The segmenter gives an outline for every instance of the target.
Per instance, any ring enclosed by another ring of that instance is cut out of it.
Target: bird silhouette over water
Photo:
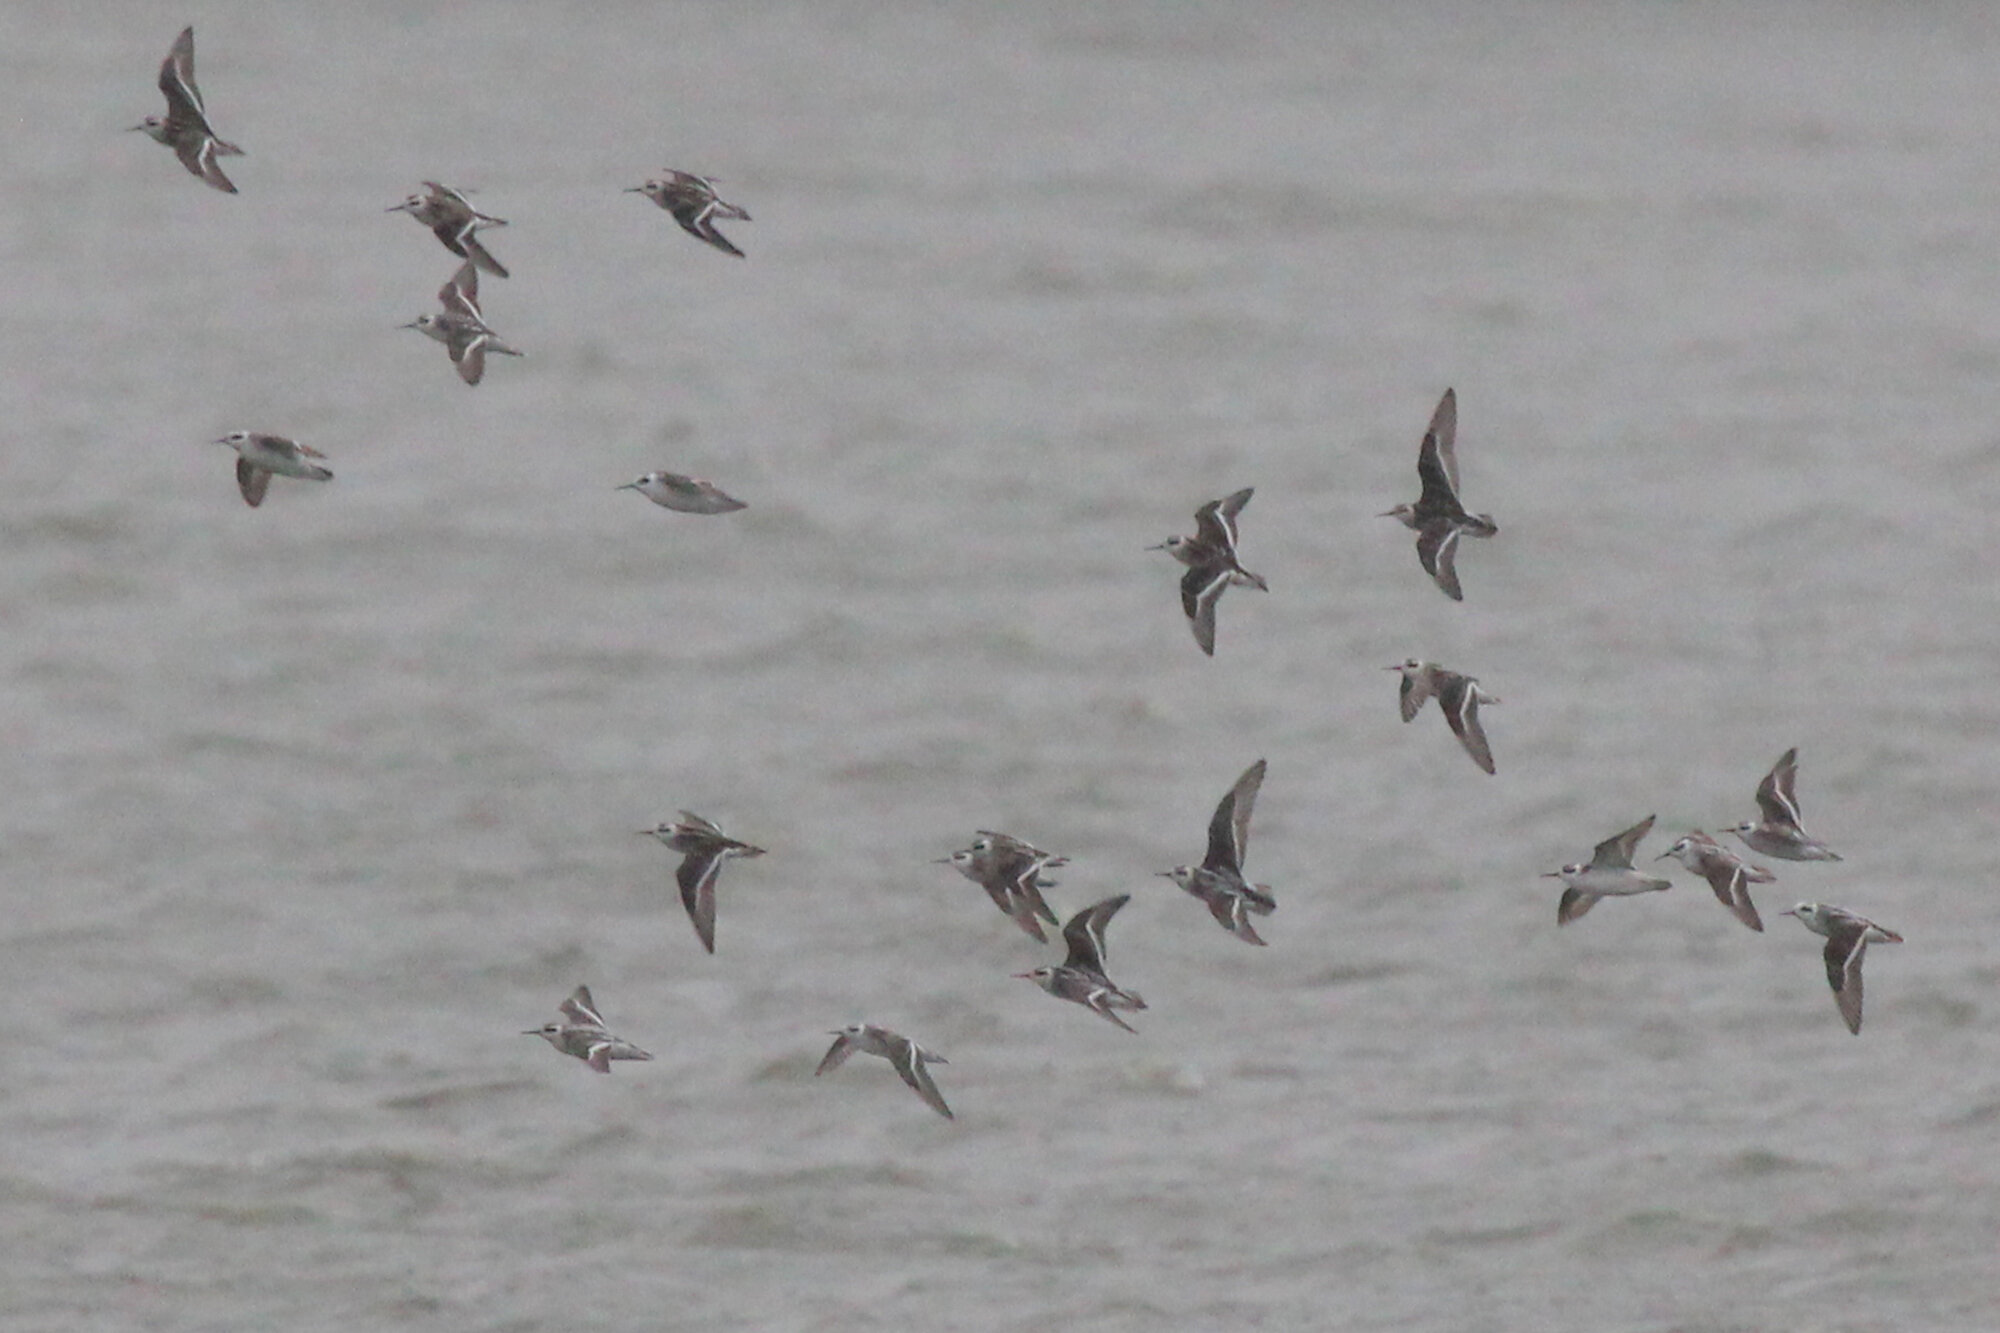
[[[191,25],[181,31],[160,68],[158,85],[168,102],[165,116],[148,116],[130,129],[147,133],[156,142],[172,147],[185,169],[214,188],[234,195],[239,192],[215,161],[217,157],[243,155],[242,149],[217,137],[207,120],[202,96],[195,81],[193,29]]]
[[[1422,566],[1446,595],[1456,601],[1464,600],[1455,566],[1455,555],[1461,536],[1489,538],[1499,531],[1490,514],[1469,514],[1460,502],[1455,444],[1457,409],[1454,390],[1446,389],[1420,445],[1418,469],[1422,492],[1414,504],[1400,504],[1378,516],[1396,518],[1417,533],[1417,550]]]

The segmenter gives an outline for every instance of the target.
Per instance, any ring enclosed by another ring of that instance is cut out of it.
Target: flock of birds
[[[406,324],[445,345],[462,381],[477,386],[489,354],[521,356],[485,322],[479,303],[478,275],[510,276],[477,235],[507,223],[474,207],[464,191],[426,180],[424,190],[385,210],[410,214],[463,262],[437,294],[442,309]],[[1456,396],[1447,388],[1423,436],[1418,454],[1419,498],[1384,512],[1415,532],[1419,563],[1446,597],[1464,600],[1455,562],[1461,538],[1492,538],[1499,530],[1491,515],[1467,512],[1459,497]],[[1267,769],[1259,758],[1230,787],[1212,814],[1202,863],[1158,872],[1205,905],[1218,924],[1246,944],[1265,945],[1251,919],[1275,912],[1273,892],[1244,874],[1251,816]],[[1173,536],[1156,546],[1187,568],[1180,582],[1182,608],[1200,651],[1215,655],[1217,603],[1229,587],[1269,588],[1238,561],[1239,518],[1254,492],[1246,487],[1198,509],[1193,536]],[[969,846],[941,859],[984,890],[999,909],[1040,944],[1059,919],[1041,892],[1056,885],[1045,874],[1069,862],[1006,833],[981,829]],[[1105,928],[1132,895],[1118,894],[1083,908],[1063,923],[1064,962],[1014,974],[1131,1032],[1122,1014],[1147,1009],[1141,996],[1112,982],[1106,971]],[[217,160],[244,152],[214,133],[195,79],[192,26],[178,35],[158,74],[168,110],[131,127],[170,147],[189,172],[220,192],[238,193]],[[684,908],[705,951],[715,953],[716,883],[725,861],[765,854],[689,811],[642,832],[682,856],[675,875]],[[1407,724],[1433,696],[1456,738],[1484,773],[1497,772],[1478,708],[1499,703],[1474,677],[1414,657],[1385,669],[1400,673],[1400,713]],[[1557,925],[1575,922],[1601,899],[1663,891],[1672,883],[1634,869],[1632,857],[1655,822],[1652,815],[1596,845],[1590,860],[1546,873],[1563,882]],[[1869,943],[1901,943],[1898,933],[1841,907],[1803,901],[1785,912],[1825,939],[1824,962],[1838,1010],[1852,1033],[1862,1022],[1862,960]],[[1726,829],[1754,852],[1789,861],[1839,861],[1839,855],[1803,832],[1796,792],[1797,750],[1781,757],[1755,791],[1761,817]],[[829,1073],[856,1051],[884,1058],[929,1107],[948,1119],[953,1115],[926,1066],[944,1058],[888,1028],[859,1022],[837,1031],[815,1074]],[[236,449],[238,489],[250,507],[261,505],[273,475],[323,481],[333,479],[319,451],[283,436],[240,429],[217,440]],[[717,220],[750,220],[746,210],[721,200],[709,178],[673,169],[637,187],[694,238],[739,259],[744,253],[717,229]],[[587,986],[579,986],[559,1007],[562,1018],[526,1032],[605,1074],[614,1060],[650,1061],[650,1053],[611,1032]],[[1707,880],[1720,902],[1752,931],[1764,928],[1747,889],[1776,877],[1695,829],[1661,852]],[[747,507],[706,481],[659,470],[624,486],[671,510],[715,516]]]

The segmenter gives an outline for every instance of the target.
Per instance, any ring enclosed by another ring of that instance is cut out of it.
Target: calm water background
[[[778,1329],[1988,1330],[2000,1326],[2000,855],[2000,592],[2000,19],[1981,5],[124,5],[0,9],[5,98],[0,633],[0,980],[0,1316],[14,1329]],[[1669,837],[1747,816],[1756,779],[1797,743],[1808,827],[1848,854],[1761,890],[1769,933],[1744,932],[1692,877],[1557,932],[1549,870],[1650,811]],[[1111,933],[1113,975],[1151,1000],[1136,1039],[1007,977],[1048,958],[935,858],[994,826],[1071,855],[1058,905],[1134,893]],[[426,177],[477,187],[513,280],[485,282],[487,317],[528,354],[466,390],[437,346],[405,330],[456,262],[390,206]],[[1250,864],[1281,896],[1267,951],[1243,948],[1154,872],[1197,855],[1213,802],[1255,757],[1269,758]],[[1462,553],[1465,605],[1438,596],[1383,508],[1414,496],[1416,440],[1444,385],[1459,390],[1466,499],[1503,529]],[[1247,484],[1243,556],[1273,590],[1227,596],[1214,661],[1192,646],[1158,542],[1206,500]],[[127,125],[159,107],[152,72],[186,20],[241,197],[212,193]],[[772,851],[723,877],[719,956],[701,954],[643,827],[683,806]],[[1801,897],[1848,904],[1909,937],[1871,952],[1867,1033],[1841,1029],[1812,938],[1776,910]],[[1403,727],[1383,665],[1417,653],[1480,675],[1499,776],[1478,773],[1432,713]],[[932,1116],[874,1060],[813,1080],[826,1029],[865,1017],[939,1048],[957,1124]],[[243,507],[215,436],[239,426],[294,434],[327,452],[339,480]],[[656,1060],[601,1079],[524,1037],[579,980]],[[670,163],[724,177],[746,263],[700,247],[626,187]],[[709,475],[753,507],[725,520],[668,514],[612,487],[656,466]]]

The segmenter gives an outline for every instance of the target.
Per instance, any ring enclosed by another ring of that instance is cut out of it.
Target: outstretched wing
[[[1069,950],[1065,967],[1103,977],[1106,953],[1104,930],[1110,918],[1130,900],[1130,894],[1122,894],[1101,901],[1075,914],[1062,930]]]
[[[579,985],[571,995],[559,1005],[559,1010],[574,1024],[602,1028],[604,1023],[595,1005],[587,985]]]
[[[926,1067],[926,1059],[947,1063],[943,1058],[922,1050],[913,1043],[903,1038],[901,1046],[891,1054],[891,1061],[901,1077],[929,1106],[947,1119],[955,1119]]]
[[[676,871],[676,878],[684,907],[706,951],[712,955],[715,950],[715,904],[714,889],[722,859],[719,854],[692,853],[685,856]]]
[[[1460,478],[1455,456],[1456,410],[1455,390],[1448,387],[1444,392],[1427,430],[1426,441],[1435,440],[1437,456],[1442,468],[1447,486],[1455,498],[1460,486]]]
[[[1238,540],[1237,516],[1253,496],[1255,488],[1243,488],[1222,499],[1203,506],[1196,513],[1196,540],[1213,548],[1233,552]]]
[[[837,1033],[835,1041],[828,1050],[815,1070],[815,1076],[822,1075],[842,1065],[854,1051],[856,1045],[848,1032]]]
[[[1766,822],[1787,825],[1798,829],[1801,821],[1795,792],[1797,750],[1795,746],[1785,752],[1757,787],[1756,800]]]
[[[1829,981],[1835,996],[1838,1010],[1852,1033],[1859,1035],[1862,1021],[1863,988],[1861,967],[1866,948],[1867,928],[1865,923],[1836,920],[1832,923],[1828,941],[1823,954]]]
[[[1455,568],[1455,555],[1461,532],[1457,524],[1447,519],[1438,519],[1425,523],[1418,531],[1417,550],[1422,566],[1446,595],[1455,601],[1463,601],[1462,589]]]
[[[1208,830],[1208,845],[1204,868],[1225,869],[1240,875],[1247,848],[1250,820],[1256,798],[1266,771],[1266,760],[1260,759],[1247,769],[1217,807]]]
[[[246,459],[239,457],[236,464],[236,477],[241,494],[248,505],[254,508],[260,505],[266,494],[272,473],[264,469],[253,465]]]
[[[1656,816],[1648,815],[1642,821],[1617,835],[1602,842],[1594,848],[1591,864],[1592,868],[1615,869],[1632,869],[1632,857],[1637,845],[1653,826]]]
[[[191,26],[182,29],[160,69],[158,85],[168,102],[167,126],[177,134],[191,128],[199,129],[204,135],[213,135],[205,119],[204,104],[195,81],[194,64],[193,30]]]
[[[1419,515],[1425,518],[1447,517],[1462,518],[1466,515],[1457,496],[1454,482],[1446,467],[1438,439],[1434,434],[1427,433],[1420,447],[1418,469],[1422,491],[1416,506]]]
[[[1478,766],[1489,774],[1494,774],[1496,769],[1489,745],[1478,716],[1478,692],[1472,678],[1449,673],[1439,687],[1439,701],[1449,726]]]
[[[1206,655],[1213,656],[1215,649],[1215,619],[1217,602],[1231,580],[1231,572],[1226,564],[1205,564],[1191,567],[1182,578],[1181,591],[1184,611],[1197,644]]]

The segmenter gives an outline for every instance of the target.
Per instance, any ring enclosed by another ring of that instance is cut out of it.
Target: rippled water
[[[17,1328],[849,1329],[1988,1330],[2000,1323],[2000,1041],[1995,1038],[2000,502],[2000,24],[1980,6],[360,6],[125,5],[0,9],[8,100],[0,584],[0,855],[7,869],[0,1312]],[[1753,936],[1690,878],[1557,931],[1549,870],[1650,811],[1670,837],[1746,817],[1757,778],[1798,744],[1807,824],[1848,860],[1779,868]],[[1057,905],[1135,894],[1111,931],[1111,973],[1150,999],[1135,1039],[1008,976],[1049,959],[948,868],[927,864],[993,826],[1069,855]],[[485,283],[487,318],[527,355],[466,390],[437,345],[406,331],[455,261],[389,206],[427,177],[478,188],[513,280]],[[1462,552],[1463,606],[1437,595],[1384,508],[1414,496],[1416,439],[1445,384],[1459,391],[1465,496],[1503,529]],[[1283,906],[1249,950],[1154,872],[1197,855],[1214,801],[1257,756],[1270,760],[1249,861]],[[1272,590],[1228,594],[1214,661],[1194,650],[1156,543],[1244,484],[1243,557]],[[241,197],[208,191],[127,125],[159,106],[151,74],[187,20]],[[702,955],[643,827],[683,806],[772,851],[724,873],[717,957]],[[1866,1035],[1840,1027],[1812,937],[1776,912],[1799,897],[1845,903],[1909,937],[1870,952]],[[1403,727],[1384,665],[1415,653],[1480,675],[1499,775],[1479,774],[1432,712]],[[942,1050],[947,1124],[870,1059],[813,1080],[826,1030],[863,1017]],[[243,507],[215,437],[238,426],[293,434],[325,451],[339,479]],[[747,262],[700,247],[627,187],[668,164],[713,173],[756,220],[728,226]],[[654,1061],[602,1078],[523,1037],[580,980]],[[753,507],[724,519],[668,514],[612,487],[659,466],[711,477]]]

